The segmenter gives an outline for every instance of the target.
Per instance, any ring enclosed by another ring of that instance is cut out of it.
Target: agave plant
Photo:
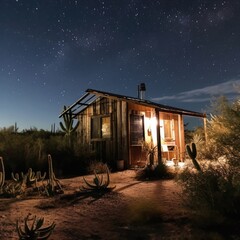
[[[100,175],[96,173],[95,169],[94,172],[94,176],[93,181],[94,182],[90,183],[83,177],[83,179],[86,185],[82,187],[82,190],[86,190],[90,191],[94,190],[101,191],[107,191],[111,190],[115,188],[115,186],[111,186],[110,188],[110,173],[109,169],[106,164],[106,178],[105,182],[104,179],[103,174]]]
[[[19,236],[19,240],[44,240],[48,239],[52,232],[55,227],[55,223],[54,222],[50,225],[44,228],[42,228],[44,222],[44,218],[38,218],[35,216],[34,215],[32,219],[30,219],[30,214],[28,214],[26,218],[24,220],[24,225],[23,230],[19,224],[19,221],[17,221],[16,228],[17,226],[17,231]],[[28,223],[31,222],[31,224]]]

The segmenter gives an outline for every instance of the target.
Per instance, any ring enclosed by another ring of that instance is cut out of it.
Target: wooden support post
[[[160,129],[160,125],[159,110],[157,109],[155,109],[156,121],[156,129],[157,141],[158,157],[158,164],[161,164],[162,162],[162,158],[161,143]]]
[[[205,141],[206,145],[207,143],[207,139],[208,141],[207,134],[207,123],[206,114],[204,118],[203,117],[204,127]]]

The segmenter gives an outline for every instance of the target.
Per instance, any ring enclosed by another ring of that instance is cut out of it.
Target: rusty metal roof
[[[156,103],[148,100],[131,97],[123,95],[106,92],[92,89],[87,89],[85,94],[69,107],[58,116],[61,117],[66,113],[71,110],[73,115],[75,117],[92,103],[99,97],[104,97],[112,99],[120,100],[137,104],[145,106],[154,108],[160,111],[161,112],[166,112],[180,114],[189,116],[200,117],[206,117],[206,114],[188,110],[174,107]]]

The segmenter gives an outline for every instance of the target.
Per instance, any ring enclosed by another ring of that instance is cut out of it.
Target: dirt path
[[[53,221],[56,223],[56,227],[49,240],[69,240],[92,239],[104,239],[108,240],[115,239],[173,239],[184,231],[186,234],[190,233],[190,228],[188,224],[186,211],[182,207],[179,186],[172,180],[166,180],[146,182],[135,181],[135,171],[130,170],[111,174],[112,185],[117,185],[113,192],[98,198],[92,196],[86,197],[73,198],[72,194],[78,187],[83,185],[82,177],[61,180],[65,190],[65,195],[57,198],[45,198],[18,200],[0,199],[0,240],[18,239],[15,229],[15,224],[17,219],[22,219],[29,213],[45,218],[46,225]],[[90,180],[93,176],[87,176]]]

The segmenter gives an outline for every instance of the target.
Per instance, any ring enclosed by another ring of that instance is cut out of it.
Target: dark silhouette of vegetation
[[[18,220],[16,224],[17,231],[19,238],[19,240],[45,240],[49,238],[52,233],[52,232],[54,229],[56,224],[54,222],[50,225],[46,227],[43,227],[44,219],[45,218],[37,218],[36,216],[30,217],[30,213],[25,219],[24,217],[24,223],[22,228]]]
[[[170,171],[164,163],[160,163],[156,165],[147,165],[143,168],[138,170],[136,175],[136,179],[139,180],[143,181],[148,180],[167,179],[171,179],[174,178],[174,174]]]
[[[183,195],[186,205],[192,209],[194,214],[195,223],[206,229],[214,228],[217,229],[224,229],[225,234],[230,234],[234,237],[238,231],[240,215],[240,207],[239,203],[240,199],[240,138],[240,101],[229,102],[225,97],[221,97],[212,102],[212,113],[207,122],[207,143],[203,137],[203,130],[197,129],[192,139],[192,148],[188,145],[187,150],[193,161],[194,166],[199,171],[194,171],[190,168],[185,169],[177,178],[181,184],[183,189]],[[196,159],[197,153],[196,149],[198,149],[198,156],[202,159],[201,166]]]
[[[194,167],[199,171],[201,171],[201,168],[197,160],[196,161],[197,153],[196,144],[194,142],[190,145],[192,146],[188,145],[187,144],[186,149],[188,154],[192,160]]]
[[[75,134],[77,129],[79,125],[79,122],[76,123],[74,127],[73,123],[74,125],[74,120],[73,115],[71,109],[67,112],[68,113],[63,114],[63,122],[60,122],[60,126],[63,131],[64,132],[66,137],[68,141],[69,147],[71,147],[73,143],[74,134]],[[65,106],[64,105],[64,110],[62,111],[66,111],[67,107]]]
[[[82,186],[81,191],[91,191],[104,192],[108,192],[113,190],[116,186],[110,186],[110,173],[109,169],[107,165],[105,165],[106,177],[105,181],[103,178],[103,174],[99,175],[94,169],[94,177],[92,182],[88,182],[83,176],[83,178],[85,185],[86,186]]]
[[[43,130],[39,130],[35,128],[26,129],[21,132],[15,132],[14,126],[0,129],[0,154],[5,160],[6,179],[11,179],[11,172],[27,172],[30,167],[35,171],[40,170],[44,172],[48,170],[48,165],[46,161],[49,152],[55,160],[55,170],[59,176],[72,176],[86,174],[89,162],[95,160],[95,153],[90,151],[88,147],[78,144],[76,140],[73,142],[71,147],[69,147],[68,142],[65,141],[65,134],[62,132],[52,132]]]

